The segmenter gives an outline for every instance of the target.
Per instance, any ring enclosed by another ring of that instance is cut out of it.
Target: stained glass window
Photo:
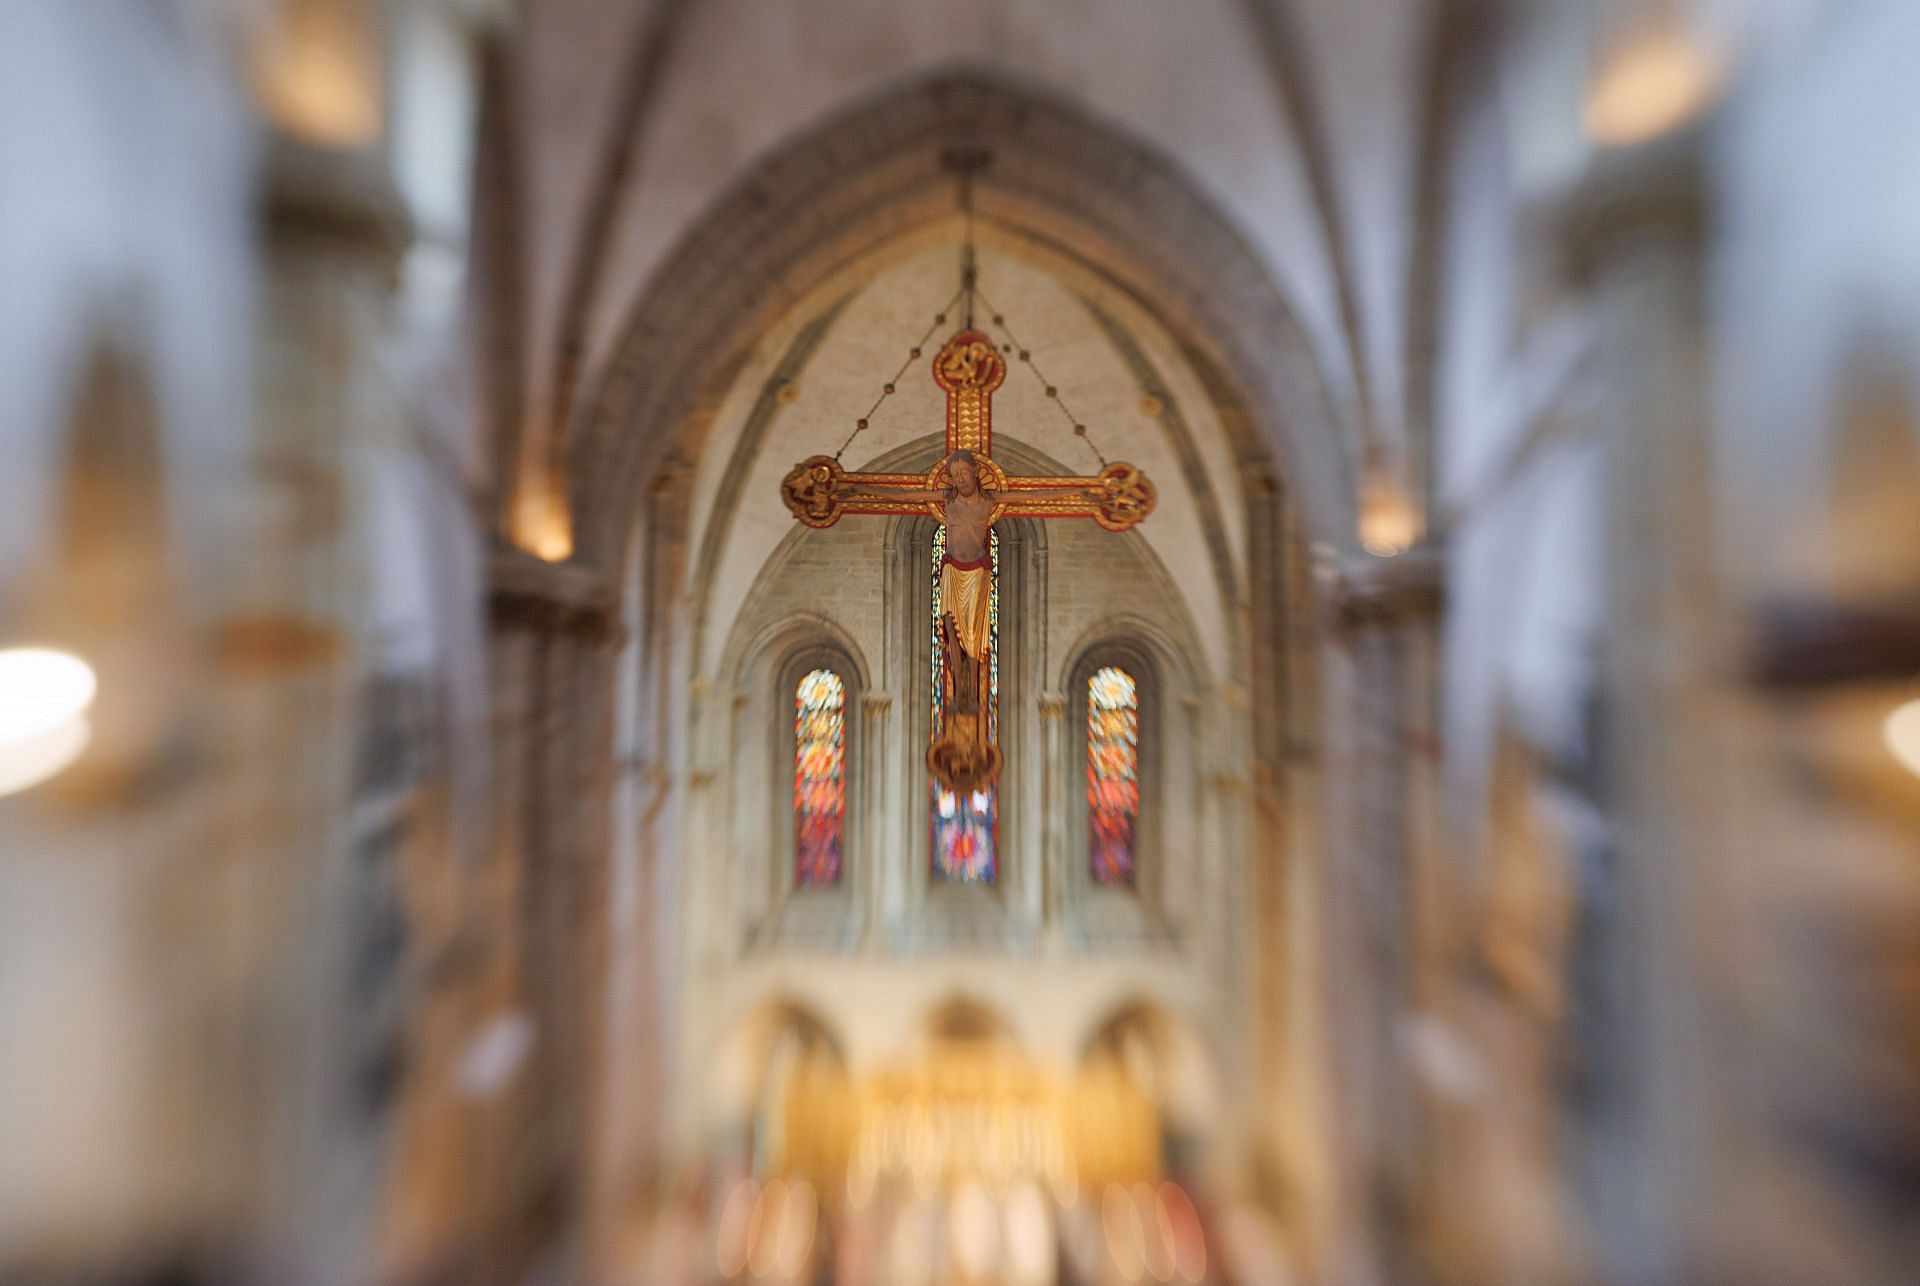
[[[1135,679],[1122,668],[1109,666],[1097,670],[1088,681],[1087,797],[1089,804],[1090,871],[1096,882],[1109,885],[1132,885],[1135,879],[1137,826],[1140,808],[1139,761],[1139,703]]]
[[[930,778],[932,801],[932,867],[935,878],[946,882],[992,884],[997,876],[997,783],[961,797]],[[932,553],[931,673],[931,737],[938,738],[942,727],[941,678],[942,655],[939,628],[941,613],[940,571],[945,551],[944,525],[935,531]],[[990,533],[989,650],[987,720],[989,738],[997,740],[998,652],[1000,615],[998,533]]]
[[[796,691],[794,793],[795,852],[793,881],[798,888],[830,887],[838,882],[842,866],[846,796],[845,686],[840,676],[830,669],[811,670],[800,682]]]

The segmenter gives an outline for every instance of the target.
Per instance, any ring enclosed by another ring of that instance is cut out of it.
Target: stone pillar
[[[1752,1203],[1732,1195],[1755,1170],[1728,1154],[1745,1088],[1705,1070],[1718,1059],[1742,1060],[1736,1046],[1716,1041],[1715,998],[1734,1011],[1737,998],[1715,989],[1733,948],[1714,797],[1724,758],[1715,749],[1718,704],[1708,451],[1711,422],[1704,241],[1709,218],[1703,135],[1694,129],[1609,157],[1567,203],[1566,238],[1572,271],[1593,298],[1598,327],[1594,364],[1604,396],[1593,412],[1607,451],[1608,555],[1605,726],[1620,737],[1600,745],[1612,830],[1616,913],[1584,943],[1605,1010],[1621,1015],[1619,1026],[1590,1035],[1592,1098],[1587,1126],[1596,1202],[1592,1212],[1603,1261],[1621,1280],[1678,1281],[1708,1277],[1714,1239],[1738,1237],[1749,1276],[1779,1270],[1762,1249],[1779,1225],[1744,1218]],[[1722,1212],[1741,1226],[1714,1228]]]
[[[863,898],[861,943],[869,949],[882,941],[886,915],[886,872],[891,865],[893,828],[890,823],[897,805],[889,796],[897,775],[892,769],[893,757],[898,753],[893,742],[895,700],[891,692],[867,693],[861,704],[861,797],[865,802],[866,823],[861,827],[858,887]]]
[[[1323,696],[1328,742],[1324,788],[1328,802],[1325,967],[1338,976],[1339,1020],[1328,1025],[1338,1084],[1336,1146],[1347,1225],[1335,1242],[1361,1259],[1346,1268],[1390,1282],[1415,1277],[1423,1119],[1405,1055],[1405,1034],[1415,999],[1417,914],[1414,903],[1413,832],[1438,820],[1411,815],[1410,713],[1431,702],[1433,694],[1415,689],[1409,655],[1420,639],[1432,637],[1441,603],[1442,567],[1436,550],[1420,547],[1393,558],[1323,556],[1316,570],[1335,628],[1323,652],[1328,685]]]
[[[531,1043],[523,1071],[503,1090],[497,1135],[483,1148],[493,1165],[475,1177],[466,1251],[475,1270],[555,1257],[572,1263],[585,1253],[591,1182],[604,1141],[595,1133],[607,1114],[602,1082],[611,953],[609,949],[613,739],[619,623],[617,599],[601,576],[583,567],[543,563],[517,551],[501,551],[493,562],[490,607],[494,638],[496,830],[499,839],[486,881],[505,891],[473,932],[499,946],[506,975],[502,983],[530,1024]]]
[[[1072,743],[1067,726],[1069,703],[1066,693],[1043,692],[1039,698],[1041,773],[1041,861],[1042,874],[1041,931],[1043,939],[1058,942],[1065,930],[1064,915],[1070,875],[1066,851],[1065,820],[1073,803],[1074,766],[1069,759],[1069,748]]]

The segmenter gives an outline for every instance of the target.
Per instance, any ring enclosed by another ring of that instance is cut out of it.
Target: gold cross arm
[[[1127,531],[1152,512],[1157,497],[1153,485],[1134,465],[1116,461],[1094,476],[1026,476],[1005,474],[990,457],[975,457],[982,474],[982,486],[996,502],[992,517],[1090,518],[1107,531]],[[813,456],[797,465],[782,482],[782,498],[801,524],[818,529],[834,526],[843,515],[930,515],[940,519],[947,480],[944,460],[925,473],[846,472],[829,456]]]
[[[1107,531],[1126,531],[1153,512],[1157,491],[1141,470],[1126,462],[1110,463],[1094,476],[1027,476],[1007,474],[992,457],[991,398],[1006,376],[1005,360],[988,336],[967,328],[950,338],[933,360],[934,379],[947,394],[946,454],[963,449],[973,453],[983,489],[996,500],[993,517],[1090,518]],[[845,472],[834,457],[814,456],[795,466],[781,483],[783,501],[801,524],[818,529],[832,526],[845,514],[910,515],[927,513],[939,519],[947,481],[945,457],[925,473]]]

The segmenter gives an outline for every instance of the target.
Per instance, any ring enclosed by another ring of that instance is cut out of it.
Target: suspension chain
[[[832,457],[838,463],[843,454],[858,436],[869,427],[869,423],[886,399],[894,394],[901,379],[913,363],[921,358],[925,347],[936,331],[946,324],[948,314],[970,290],[964,283],[934,318],[930,325],[910,351],[892,378],[884,384],[880,393],[866,414],[856,420],[854,430]]]
[[[1048,379],[1033,360],[1030,350],[1020,343],[1006,323],[1004,315],[994,308],[983,292],[978,296],[991,315],[992,323],[1005,338],[1001,351],[1010,355],[1017,355],[1018,360],[1030,369],[1043,387],[1046,395],[1060,410],[1076,436],[1080,437],[1094,454],[1102,470],[1108,467],[1109,461],[1091,436],[1085,423],[1075,416],[1060,393],[1057,385]]]

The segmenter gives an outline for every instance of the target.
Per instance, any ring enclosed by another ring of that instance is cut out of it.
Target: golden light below
[[[1719,61],[1697,35],[1678,24],[1669,24],[1643,33],[1618,47],[1601,65],[1590,90],[1584,113],[1584,130],[1592,141],[1604,147],[1621,147],[1643,142],[1671,131],[1699,114],[1713,98],[1722,79]]]
[[[1101,1216],[1108,1258],[1123,1279],[1131,1281],[1139,1280],[1147,1268],[1146,1229],[1141,1220],[1141,1213],[1129,1190],[1117,1184],[1107,1186],[1101,1205]]]
[[[1920,776],[1920,697],[1898,706],[1888,715],[1883,725],[1883,738],[1889,750],[1901,765],[1916,776]]]
[[[1016,1283],[1043,1282],[1052,1281],[1055,1252],[1053,1233],[1044,1198],[1037,1186],[1030,1182],[1021,1182],[1013,1186],[1006,1200],[1004,1214],[1004,1260],[1010,1275]]]
[[[723,1278],[734,1278],[746,1269],[749,1250],[749,1233],[758,1208],[759,1188],[751,1179],[744,1179],[735,1185],[723,1207],[717,1226],[716,1249],[716,1267]]]
[[[949,1208],[951,1251],[953,1260],[969,1280],[985,1279],[1000,1260],[1000,1220],[997,1205],[985,1186],[977,1180],[969,1180],[962,1183],[952,1197]]]
[[[748,1272],[755,1278],[786,1282],[802,1281],[813,1252],[819,1223],[819,1203],[814,1190],[804,1179],[774,1180],[762,1187],[748,1177],[735,1184],[722,1208],[716,1226],[714,1265],[721,1278],[733,1280]]]
[[[97,693],[97,679],[91,666],[74,655],[48,648],[23,647],[0,650],[0,796],[17,793],[52,778],[76,761],[90,740],[91,728],[84,716]]]

